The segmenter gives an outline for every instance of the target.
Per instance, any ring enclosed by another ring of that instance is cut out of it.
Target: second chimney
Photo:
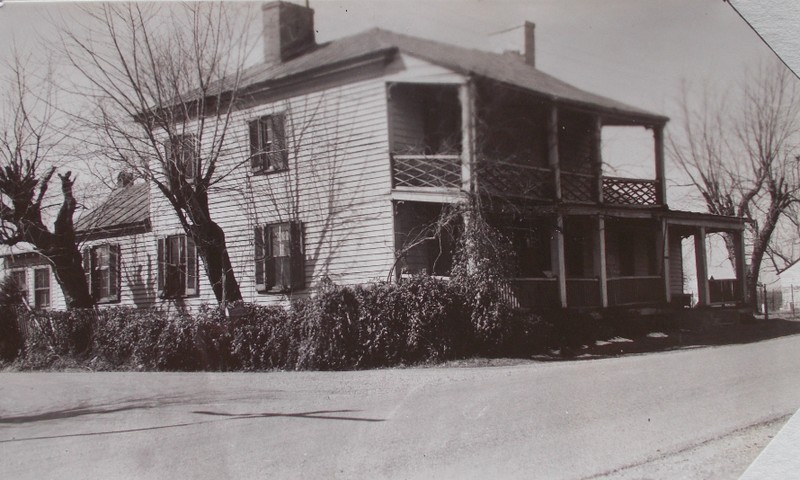
[[[535,24],[529,21],[525,21],[524,26],[524,59],[527,64],[531,66],[535,66]]]
[[[303,53],[316,45],[315,40],[314,22],[313,17],[314,13],[313,9],[292,3],[278,1],[269,3],[262,6],[264,47],[264,61],[268,64],[274,64],[286,61]]]

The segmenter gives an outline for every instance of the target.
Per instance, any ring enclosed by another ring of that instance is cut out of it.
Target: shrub
[[[359,301],[352,288],[329,284],[321,289],[318,295],[296,303],[293,309],[297,324],[299,337],[297,356],[295,367],[301,369],[337,370],[352,368],[356,365],[358,356],[358,333]]]
[[[23,307],[23,293],[19,286],[11,276],[7,276],[0,284],[0,360],[12,360],[16,358],[22,350],[24,346],[22,334],[19,327],[18,318],[18,310]]]
[[[85,356],[89,351],[92,344],[92,329],[94,321],[94,310],[75,310],[66,312],[50,311],[21,312],[21,318],[28,326],[28,335],[25,342],[24,354],[25,364],[34,368],[45,367],[51,364],[55,359],[66,356]]]
[[[262,306],[250,304],[241,304],[238,318],[234,319],[231,342],[231,351],[232,361],[237,367],[247,370],[261,370],[281,368],[291,368],[296,362],[296,352],[298,341],[297,335],[294,330],[293,317],[285,308],[271,306]]]

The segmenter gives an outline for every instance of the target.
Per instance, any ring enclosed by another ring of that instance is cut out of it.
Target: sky
[[[318,43],[377,27],[473,48],[498,52],[522,48],[522,23],[527,20],[536,23],[536,63],[538,68],[578,87],[672,118],[668,133],[675,130],[682,85],[698,91],[706,85],[714,91],[734,89],[747,72],[775,56],[729,3],[719,0],[429,0],[424,1],[394,0],[309,0],[314,9]],[[0,60],[8,57],[11,45],[20,46],[35,58],[44,58],[49,52],[38,39],[56,39],[53,23],[78,13],[75,3],[34,3],[6,0],[0,12]],[[652,135],[640,127],[604,131],[604,159],[613,173],[623,176],[650,177],[653,169]],[[667,163],[671,208],[702,209],[675,166]],[[738,8],[746,10],[744,1],[734,1]]]
[[[374,0],[309,0],[314,9],[318,43],[377,27],[468,47],[500,52],[522,48],[522,23],[528,19],[536,24],[536,60],[538,68],[578,87],[675,119],[683,82],[699,91],[706,84],[717,90],[731,89],[748,68],[756,68],[761,61],[773,55],[731,6],[720,0],[540,0],[428,0],[424,1]],[[29,53],[36,60],[50,53],[43,41],[57,39],[55,24],[79,14],[76,4],[69,2],[46,3],[6,0],[0,11],[0,59],[9,57],[11,44]],[[604,131],[604,157],[613,175],[651,178],[654,168],[651,134],[640,128],[608,129]],[[694,197],[676,187],[685,181],[668,163],[668,176],[672,181],[670,204],[690,209]]]

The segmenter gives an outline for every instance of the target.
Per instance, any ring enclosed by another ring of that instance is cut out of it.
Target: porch
[[[404,199],[437,193],[455,200],[460,193],[477,193],[484,196],[544,203],[622,206],[651,208],[665,206],[663,160],[663,123],[642,119],[621,118],[609,113],[593,112],[545,101],[526,93],[477,82],[460,85],[396,83],[389,85],[389,124],[392,190]],[[635,126],[652,129],[655,178],[627,178],[603,173],[602,140],[604,126]]]

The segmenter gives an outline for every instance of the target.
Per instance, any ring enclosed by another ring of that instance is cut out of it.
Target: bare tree
[[[13,76],[5,82],[6,94],[2,107],[0,133],[0,244],[11,246],[26,242],[48,260],[53,268],[56,280],[63,292],[68,309],[92,307],[94,302],[89,292],[76,239],[73,218],[77,205],[73,190],[75,180],[70,171],[59,175],[62,200],[51,229],[45,222],[52,217],[48,202],[53,201],[47,191],[59,160],[55,148],[65,135],[55,125],[55,112],[47,86],[37,85],[37,94],[27,82],[25,71],[18,58],[10,70]]]
[[[229,256],[225,234],[211,214],[209,199],[215,186],[235,169],[248,162],[246,157],[234,165],[219,160],[225,151],[225,142],[233,113],[237,107],[237,93],[249,45],[248,15],[231,15],[228,10],[235,8],[220,3],[156,4],[132,3],[88,6],[83,10],[89,21],[64,28],[62,39],[66,59],[83,75],[75,90],[92,101],[95,111],[84,117],[88,127],[103,135],[96,143],[106,157],[121,164],[121,169],[129,171],[153,184],[171,206],[185,233],[194,241],[217,300],[231,302],[242,298]]]
[[[749,264],[747,273],[749,298],[755,299],[756,286],[764,259],[768,259],[778,274],[800,261],[800,252],[797,248],[800,193],[800,183],[798,155],[800,148],[800,88],[796,77],[776,62],[750,75],[733,101],[706,94],[700,108],[691,108],[687,92],[683,97],[683,120],[680,133],[669,137],[669,152],[673,160],[682,167],[701,194],[709,213],[745,218],[748,222]],[[733,239],[725,235],[725,242],[732,262],[734,257]]]

